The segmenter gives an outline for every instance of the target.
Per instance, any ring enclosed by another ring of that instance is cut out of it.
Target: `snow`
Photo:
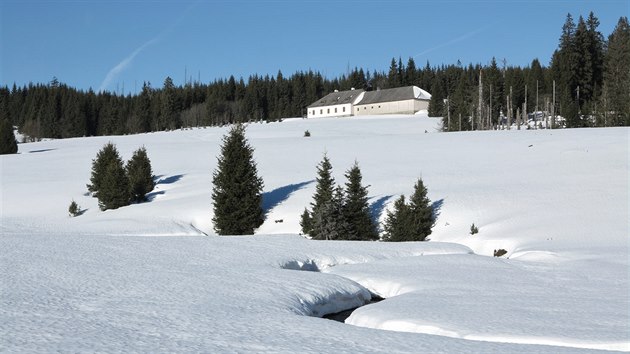
[[[95,351],[314,352],[568,352],[609,350],[630,351],[628,172],[629,128],[438,133],[439,120],[424,115],[317,119],[287,119],[280,123],[252,124],[246,130],[265,184],[264,204],[268,218],[253,237],[216,237],[212,228],[211,175],[226,127],[133,135],[55,140],[19,144],[19,155],[1,155],[0,318],[0,349],[7,352]],[[312,200],[317,164],[326,152],[331,160],[337,182],[346,183],[343,174],[357,160],[369,189],[373,212],[382,216],[399,194],[410,195],[416,179],[421,176],[440,214],[429,243],[403,243],[310,241],[299,235],[299,216]],[[106,142],[114,141],[125,160],[144,144],[159,181],[148,202],[100,212],[95,199],[86,194],[92,160]],[[316,317],[363,305],[372,292],[387,299],[358,309],[343,324]],[[67,207],[74,199],[85,212],[77,218],[68,217]],[[499,247],[509,251],[502,259],[491,256]],[[480,228],[477,235],[468,234],[473,221]]]

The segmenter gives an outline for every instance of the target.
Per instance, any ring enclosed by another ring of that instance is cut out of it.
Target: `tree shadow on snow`
[[[443,198],[433,202],[431,205],[431,207],[433,211],[434,220],[437,220],[440,214],[441,209],[444,203],[444,199]]]
[[[291,194],[299,190],[304,188],[308,185],[315,182],[315,180],[311,180],[295,184],[292,184],[280,187],[269,192],[264,192],[262,198],[262,207],[265,214],[267,214],[274,208],[280,204],[284,201],[288,199]]]
[[[182,174],[180,175],[175,175],[167,177],[162,176],[164,175],[156,176],[154,178],[156,181],[156,185],[161,184],[172,184],[177,182],[183,178],[185,176]]]
[[[153,191],[145,195],[146,199],[146,202],[152,202],[158,195],[162,195],[165,194],[165,191]]]
[[[51,151],[58,150],[55,148],[48,148],[50,149],[46,149],[34,150],[28,151],[28,153],[39,153]]]
[[[378,221],[385,208],[387,201],[393,197],[393,195],[390,195],[379,198],[370,205],[370,212],[372,220],[373,220],[378,223]]]

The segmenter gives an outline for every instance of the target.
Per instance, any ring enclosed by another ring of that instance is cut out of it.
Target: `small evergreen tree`
[[[409,204],[405,204],[405,199],[403,195],[395,202],[393,211],[388,211],[384,227],[384,239],[387,241],[393,241],[397,242],[404,241],[425,241],[427,236],[431,234],[431,230],[435,222],[435,215],[429,199],[427,197],[427,190],[420,178],[414,186],[414,192],[410,199]]]
[[[412,236],[414,241],[423,241],[431,234],[432,230],[431,230],[435,223],[435,215],[430,201],[427,196],[427,190],[423,183],[422,179],[418,179],[414,187],[414,192],[410,198],[409,209],[410,221],[414,232]]]
[[[98,192],[100,189],[102,184],[102,180],[105,174],[107,168],[112,161],[119,161],[122,165],[122,160],[115,145],[111,142],[108,142],[97,154],[96,158],[92,162],[92,170],[91,177],[90,181],[91,183],[87,185],[88,191],[92,192],[94,196],[98,197]]]
[[[73,200],[69,206],[68,211],[70,216],[75,217],[79,215],[81,213],[79,205]]]
[[[0,119],[0,155],[5,154],[13,154],[17,153],[18,149],[17,142],[13,131],[13,127],[11,123],[6,119]]]
[[[303,234],[310,234],[312,231],[312,218],[308,210],[305,208],[303,213],[301,217],[300,224],[302,231]]]
[[[333,198],[335,187],[335,182],[332,176],[332,166],[326,154],[324,154],[324,157],[317,167],[318,176],[316,178],[316,190],[311,203],[311,212],[305,209],[305,213],[302,216],[302,232],[309,235],[313,238],[317,239],[317,231],[313,226],[313,222],[308,220],[315,217],[315,216],[323,206],[328,204]],[[309,228],[305,228],[306,225]]]
[[[132,158],[128,162],[126,166],[126,171],[129,182],[131,200],[135,202],[141,202],[146,201],[146,194],[150,192],[155,186],[150,160],[147,155],[146,149],[143,147],[134,152]]]
[[[339,187],[337,187],[332,199],[324,204],[313,213],[312,222],[313,239],[326,240],[344,240],[348,239],[348,235],[352,233],[351,227],[344,215],[344,197],[343,190]]]
[[[217,169],[213,172],[213,189],[212,196],[214,203],[214,227],[219,235],[238,235],[253,234],[255,228],[259,227],[264,222],[264,213],[262,207],[262,198],[263,180],[258,176],[257,167],[253,157],[254,150],[249,144],[245,136],[245,126],[239,124],[234,126],[223,139],[223,143],[218,161]]]
[[[383,229],[384,229],[384,241],[390,241],[395,242],[406,241],[411,231],[409,223],[409,208],[405,201],[405,196],[401,195],[394,203],[392,212],[388,210]]]
[[[129,205],[130,200],[129,187],[129,182],[121,159],[114,159],[109,162],[100,181],[100,186],[97,195],[99,206],[99,208],[103,211],[110,209],[116,209],[123,206]]]
[[[473,235],[477,234],[479,231],[477,226],[473,223],[472,224],[470,230],[470,234]]]
[[[343,209],[344,216],[350,227],[350,231],[346,239],[353,240],[376,240],[379,238],[376,225],[372,219],[368,202],[368,196],[367,187],[362,185],[362,175],[358,164],[355,160],[355,164],[346,172],[345,176],[347,179],[345,194],[345,202]]]

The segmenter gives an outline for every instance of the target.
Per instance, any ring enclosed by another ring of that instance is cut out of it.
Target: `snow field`
[[[601,129],[437,133],[438,120],[418,115],[333,119],[288,119],[281,123],[251,124],[247,131],[264,184],[267,218],[254,237],[214,237],[212,226],[211,177],[225,127],[123,136],[68,139],[19,144],[19,155],[1,156],[0,211],[0,352],[90,351],[335,352],[571,352],[607,350],[630,351],[628,172],[629,128]],[[409,196],[417,177],[422,177],[440,214],[429,243],[315,242],[299,237],[299,216],[312,200],[316,167],[325,152],[331,158],[337,183],[345,183],[344,173],[357,159],[370,194],[373,211],[383,218],[387,207],[401,194]],[[86,195],[92,159],[107,141],[115,142],[124,160],[144,144],[159,181],[148,202],[100,212],[95,198]],[[371,291],[389,299],[355,310],[346,325],[313,317],[362,305]],[[69,218],[66,211],[72,198],[86,211],[79,217]],[[490,257],[497,248],[507,249],[509,259]],[[481,229],[478,235],[468,235],[472,222]]]

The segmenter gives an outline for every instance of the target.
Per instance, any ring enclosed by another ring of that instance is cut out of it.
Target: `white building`
[[[379,90],[366,92],[361,101],[354,105],[353,115],[367,115],[390,114],[413,114],[421,110],[427,110],[431,96],[428,92],[416,86],[408,86],[396,88]]]
[[[349,116],[353,114],[353,106],[363,97],[364,91],[361,89],[357,90],[353,89],[346,91],[336,91],[329,94],[317,101],[307,107],[307,118],[326,117],[336,117]]]
[[[339,117],[357,115],[401,114],[413,114],[421,110],[427,110],[431,96],[428,92],[416,86],[406,86],[397,88],[369,91],[360,90],[336,91],[325,96],[307,107],[307,118],[324,117]]]

